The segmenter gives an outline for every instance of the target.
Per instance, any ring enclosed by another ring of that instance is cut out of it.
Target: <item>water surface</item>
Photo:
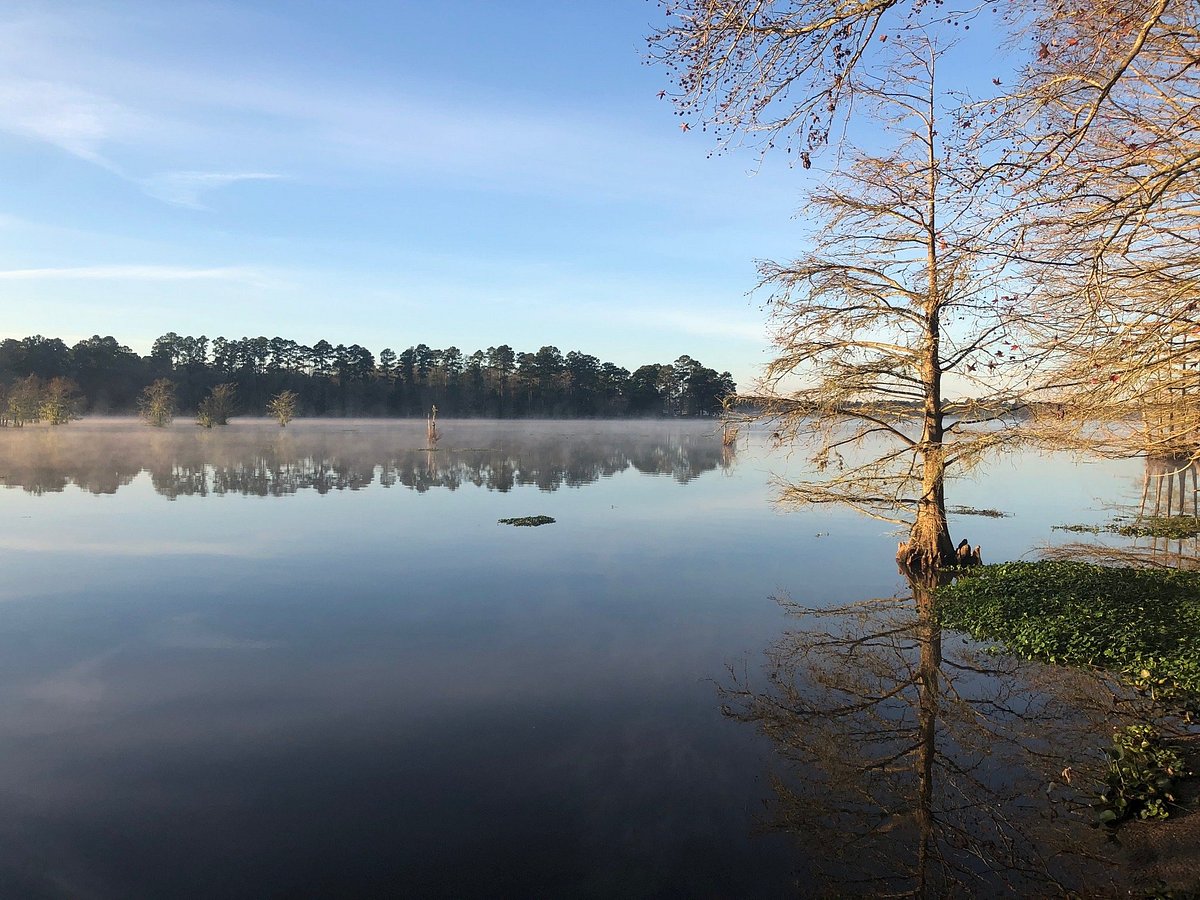
[[[835,509],[784,512],[774,506],[775,480],[801,467],[755,432],[724,449],[714,423],[446,421],[438,450],[425,451],[423,422],[299,421],[286,428],[244,420],[208,433],[183,422],[164,430],[100,419],[0,431],[0,538],[6,574],[0,585],[0,894],[28,896],[275,896],[380,894],[555,896],[781,896],[810,893],[821,851],[803,817],[780,823],[780,779],[812,773],[750,717],[729,691],[780,686],[793,636],[816,627],[777,600],[826,607],[908,591],[891,559],[898,536],[890,526]],[[1003,508],[1011,518],[955,517],[955,535],[983,545],[985,559],[1013,558],[1054,537],[1051,524],[1103,519],[1106,504],[1141,488],[1138,464],[1030,456],[1003,462],[952,490],[951,503]],[[498,518],[540,514],[558,520],[539,529],[500,526]],[[919,640],[899,656],[919,658]]]

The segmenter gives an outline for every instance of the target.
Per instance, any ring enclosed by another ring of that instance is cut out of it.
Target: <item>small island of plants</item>
[[[536,527],[555,523],[555,519],[545,515],[504,518],[499,519],[497,523],[501,524],[522,527]]]

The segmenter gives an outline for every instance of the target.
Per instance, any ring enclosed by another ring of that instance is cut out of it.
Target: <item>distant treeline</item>
[[[384,348],[377,357],[361,345],[332,345],[323,339],[310,347],[282,338],[209,339],[168,333],[155,340],[150,355],[142,357],[110,336],[94,336],[69,347],[61,339],[36,336],[0,341],[0,419],[9,419],[11,405],[25,421],[40,417],[22,412],[38,392],[67,393],[81,414],[134,413],[144,389],[158,378],[172,380],[180,412],[192,413],[216,384],[236,385],[236,412],[261,416],[271,398],[288,389],[299,395],[299,414],[318,416],[422,416],[435,404],[442,415],[499,417],[700,416],[714,414],[737,389],[728,372],[718,373],[686,355],[671,363],[643,365],[632,372],[588,354],[545,346],[534,352],[518,352],[506,344],[467,354],[455,347],[437,350],[422,343],[398,353]]]

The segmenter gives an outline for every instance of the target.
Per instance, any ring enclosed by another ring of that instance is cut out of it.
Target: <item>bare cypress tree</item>
[[[1057,402],[1046,417],[1061,442],[1116,454],[1191,455],[1200,442],[1200,231],[1195,200],[1200,183],[1200,8],[1191,0],[1132,0],[1118,4],[1061,0],[1033,5],[1028,31],[1035,50],[1023,78],[997,112],[1021,139],[1003,161],[1011,182],[1023,188],[1025,238],[1014,254],[1026,262],[1029,281],[1038,287],[1040,343],[1057,364],[1046,395]]]
[[[441,434],[437,426],[437,407],[434,405],[427,417],[427,449],[431,450],[435,449],[437,444],[441,438]]]
[[[983,453],[1015,438],[1010,413],[1026,360],[1016,336],[1020,317],[1016,292],[1004,289],[1008,272],[997,248],[1010,211],[1001,185],[985,177],[984,148],[962,128],[955,143],[945,139],[961,121],[962,101],[935,83],[936,43],[929,37],[954,17],[938,4],[889,0],[836,6],[804,0],[765,3],[748,0],[685,0],[669,4],[669,23],[651,37],[652,56],[673,69],[678,112],[715,130],[721,147],[745,140],[766,149],[783,144],[807,168],[851,103],[878,122],[887,150],[865,154],[839,141],[840,168],[805,200],[804,215],[820,225],[810,252],[790,263],[762,262],[760,287],[772,292],[768,301],[775,349],[756,399],[777,422],[780,441],[808,445],[817,470],[809,480],[786,487],[785,499],[808,503],[843,503],[910,528],[898,550],[898,561],[915,572],[958,561],[945,516],[945,485],[948,472],[975,464]]]
[[[954,126],[941,111],[935,73],[936,49],[927,42],[892,73],[888,86],[860,85],[859,94],[897,139],[896,146],[884,155],[848,151],[849,165],[806,199],[805,214],[822,224],[810,253],[790,263],[761,263],[762,284],[773,291],[769,303],[776,355],[768,365],[760,398],[769,414],[778,418],[780,438],[810,447],[816,470],[809,480],[789,485],[784,498],[801,503],[838,502],[910,527],[898,551],[898,562],[916,572],[957,561],[945,513],[945,483],[951,471],[973,465],[986,453],[1019,438],[1011,413],[1024,374],[1015,334],[1021,323],[1016,297],[1005,291],[1009,271],[994,246],[1005,224],[1006,198],[979,175],[975,161],[984,150],[970,139],[942,143]]]
[[[926,0],[867,0],[832,5],[824,0],[659,0],[667,19],[649,38],[650,58],[667,69],[676,87],[671,94],[686,131],[695,122],[714,132],[721,148],[749,142],[768,150],[777,142],[796,152],[807,168],[811,152],[822,147],[857,95],[862,75],[875,63],[882,41],[922,27],[945,13]]]

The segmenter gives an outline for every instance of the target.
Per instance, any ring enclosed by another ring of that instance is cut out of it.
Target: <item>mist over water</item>
[[[426,447],[425,422],[387,420],[296,421],[285,429],[271,422],[242,420],[211,432],[184,421],[165,428],[150,428],[128,419],[90,419],[69,428],[0,429],[0,457],[6,461],[0,484],[37,493],[64,490],[69,484],[97,494],[114,492],[143,472],[149,473],[156,490],[167,497],[233,493],[273,497],[302,490],[327,491],[398,485],[420,491],[436,487],[454,489],[467,485],[502,491],[529,484],[544,490],[590,483],[632,468],[644,474],[668,475],[682,482],[732,462],[732,453],[721,445],[719,426],[711,421],[684,428],[659,422],[614,421],[501,423],[475,420],[443,420],[440,428],[450,436],[433,450]]]
[[[96,418],[60,428],[0,429],[0,550],[6,563],[0,605],[0,893],[6,896],[393,895],[773,896],[807,892],[822,866],[809,817],[781,815],[779,784],[814,781],[793,750],[745,718],[789,677],[809,677],[793,651],[817,625],[775,599],[824,608],[907,591],[892,562],[896,536],[889,526],[834,509],[781,512],[772,480],[799,468],[756,430],[726,449],[715,422],[443,422],[437,451],[426,451],[424,422],[297,421],[287,427],[244,420],[210,432],[180,421],[167,430]],[[1095,520],[1112,496],[1138,496],[1137,466],[1030,457],[1004,463],[958,486],[951,502],[1004,508],[1010,519],[954,518],[955,528],[995,559],[1024,554],[1059,522]],[[541,514],[557,520],[540,528],[502,527],[499,518]],[[902,672],[911,647],[900,644],[888,665]],[[938,755],[977,746],[960,736]],[[732,688],[749,691],[727,716]]]

